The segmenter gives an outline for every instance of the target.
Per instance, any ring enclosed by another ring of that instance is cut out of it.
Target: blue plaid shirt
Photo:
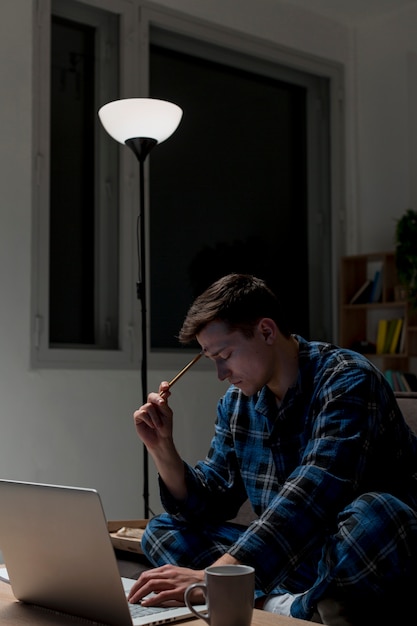
[[[247,398],[237,387],[231,386],[219,402],[215,431],[207,457],[193,468],[186,463],[186,477],[189,495],[185,503],[174,502],[162,485],[162,500],[167,511],[186,520],[221,522],[234,516],[247,496],[260,519],[255,520],[228,551],[240,561],[255,566],[257,578],[266,593],[282,585],[295,593],[307,590],[317,578],[317,568],[325,539],[336,526],[337,515],[358,495],[371,491],[391,493],[417,511],[417,438],[406,424],[389,385],[382,373],[363,356],[327,343],[309,342],[296,335],[299,345],[299,373],[296,385],[289,389],[279,407],[273,394],[265,387],[256,395]]]

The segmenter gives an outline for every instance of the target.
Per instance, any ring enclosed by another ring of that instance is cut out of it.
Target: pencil
[[[169,389],[187,372],[189,368],[190,368],[200,359],[203,354],[201,351],[200,353],[195,356],[183,369],[179,371],[173,379],[168,383],[169,385]],[[162,391],[160,395],[164,395]]]

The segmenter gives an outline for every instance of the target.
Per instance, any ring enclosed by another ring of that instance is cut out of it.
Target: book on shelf
[[[381,301],[382,297],[382,286],[383,272],[382,267],[376,270],[375,273],[372,284],[372,289],[370,295],[369,301],[372,303],[376,303]]]
[[[386,335],[383,352],[385,354],[389,354],[393,339],[395,330],[397,325],[397,319],[393,318],[395,319],[389,319],[387,322],[387,328]]]
[[[387,369],[384,373],[385,377],[388,381],[391,387],[394,391],[409,392],[417,392],[417,377],[414,373],[401,371],[399,370]]]
[[[385,376],[389,383],[391,387],[394,391],[406,391],[406,387],[402,380],[401,373],[400,371],[391,369],[387,369],[385,372]]]
[[[404,391],[411,392],[411,388],[405,376],[405,372],[400,372],[400,375],[401,381],[404,387]]]
[[[403,326],[403,318],[399,318],[395,320],[395,324],[391,342],[388,352],[391,354],[395,354],[399,352],[400,338],[401,331]]]
[[[398,353],[400,354],[404,354],[405,350],[406,334],[406,327],[404,323],[403,324],[401,330],[399,341],[398,349]]]
[[[380,319],[378,322],[377,332],[376,347],[376,354],[383,354],[385,345],[388,322],[388,319]]]
[[[365,281],[354,294],[350,300],[348,304],[364,304],[369,302],[372,289],[373,285],[373,279],[366,279]]]
[[[403,375],[403,372],[395,370],[394,373],[395,378],[397,379],[398,387],[397,391],[408,391],[409,389],[405,379]]]
[[[404,351],[404,346],[401,347],[403,336],[402,332],[404,325],[404,321],[402,317],[401,318],[383,319],[378,320],[376,342],[376,354],[396,354]]]
[[[386,369],[384,373],[385,377],[389,383],[392,389],[395,390],[394,383],[393,374],[393,370],[389,369]]]
[[[408,390],[412,392],[417,392],[417,377],[414,373],[410,372],[402,372],[403,376],[406,381],[409,388]]]

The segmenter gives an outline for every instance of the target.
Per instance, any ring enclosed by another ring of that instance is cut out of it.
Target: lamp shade
[[[145,138],[153,139],[159,144],[171,136],[179,125],[183,113],[181,108],[177,105],[167,101],[149,98],[129,98],[110,102],[102,106],[98,112],[100,120],[108,134],[123,145],[128,139]]]

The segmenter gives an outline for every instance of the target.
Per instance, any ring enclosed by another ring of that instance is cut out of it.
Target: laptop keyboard
[[[128,602],[129,611],[132,618],[133,619],[151,615],[159,613],[170,610],[175,607],[149,606],[143,606],[142,604],[138,603],[135,604]],[[132,580],[122,578],[124,588],[127,600],[128,593],[132,585]],[[150,593],[149,596],[154,595],[153,593]]]
[[[150,607],[146,606],[142,606],[141,604],[135,604],[129,603],[129,608],[132,618],[135,618],[150,615],[161,612],[166,611],[168,607],[154,606]]]

